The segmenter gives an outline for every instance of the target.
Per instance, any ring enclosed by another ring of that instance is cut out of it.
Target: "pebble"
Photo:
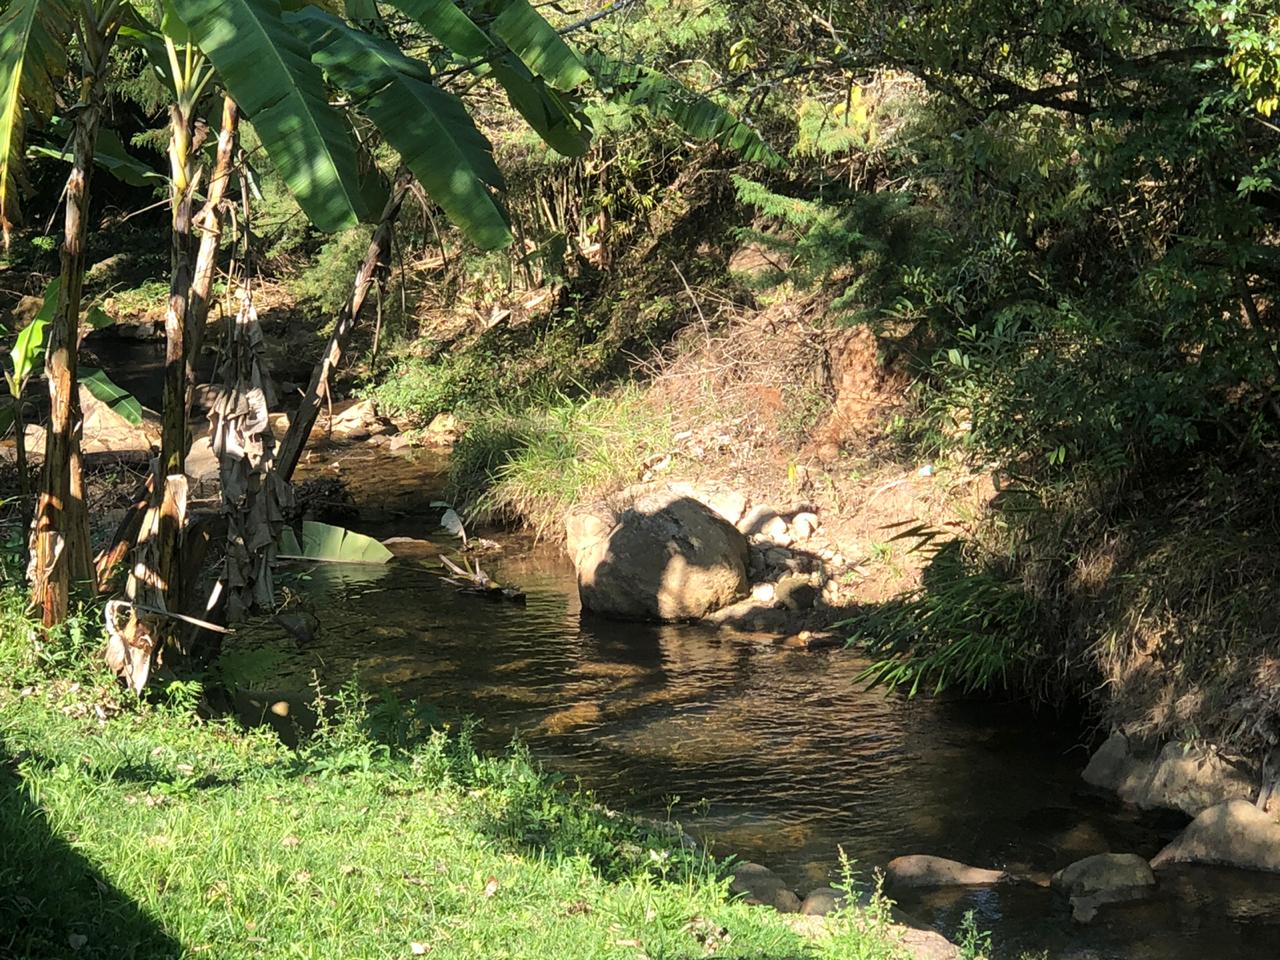
[[[808,540],[817,531],[819,524],[819,518],[813,512],[803,512],[796,515],[793,520],[791,526],[792,533],[797,540]]]
[[[762,603],[772,603],[776,598],[776,589],[774,584],[765,582],[754,585],[752,589],[752,598]]]

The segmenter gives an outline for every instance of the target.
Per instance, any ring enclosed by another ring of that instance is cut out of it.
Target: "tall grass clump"
[[[1027,668],[1038,660],[1039,651],[1037,603],[1020,582],[1000,574],[985,558],[977,561],[963,557],[965,544],[954,539],[941,548],[926,571],[922,586],[881,604],[867,608],[845,624],[851,628],[850,642],[863,648],[875,661],[861,674],[862,679],[915,695],[922,691],[936,694],[950,688],[967,693],[1025,687]]]
[[[490,415],[471,425],[453,453],[449,486],[453,501],[464,504],[472,518],[487,520],[500,519],[524,523],[541,536],[553,530],[572,506],[641,479],[647,465],[671,444],[671,416],[646,403],[640,389],[626,388],[609,395],[580,399],[561,398],[547,406]]]

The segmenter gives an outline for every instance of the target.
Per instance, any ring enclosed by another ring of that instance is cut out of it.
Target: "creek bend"
[[[1179,830],[1180,820],[1141,814],[1088,792],[1079,777],[1086,758],[1075,723],[1032,716],[1018,706],[924,698],[911,700],[866,687],[856,679],[865,662],[852,653],[790,650],[726,636],[701,626],[620,623],[580,615],[572,566],[559,550],[518,535],[495,534],[505,549],[483,562],[500,579],[526,589],[527,607],[459,594],[436,574],[437,554],[457,552],[429,505],[445,462],[431,453],[404,459],[361,445],[340,445],[321,461],[303,465],[298,477],[339,474],[347,479],[363,516],[353,527],[375,536],[416,538],[419,544],[398,544],[399,559],[388,567],[299,566],[281,578],[320,618],[316,639],[301,645],[268,618],[247,625],[225,644],[220,667],[230,684],[306,691],[316,678],[331,688],[357,676],[362,685],[425,701],[444,719],[476,717],[483,745],[498,747],[517,735],[547,767],[589,787],[610,805],[640,815],[675,818],[717,853],[763,862],[801,893],[839,878],[840,849],[866,873],[901,854],[927,853],[1041,878],[1081,857],[1110,850],[1151,856]],[[1106,906],[1089,926],[1072,923],[1068,907],[1043,886],[1024,884],[942,889],[897,898],[904,910],[953,936],[968,909],[994,936],[999,959],[1043,955],[1056,960],[1194,960],[1280,956],[1280,877],[1219,868],[1180,867],[1161,872],[1156,895],[1142,902]]]

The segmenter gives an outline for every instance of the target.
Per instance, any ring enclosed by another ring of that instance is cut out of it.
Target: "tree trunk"
[[[166,494],[166,488],[175,483],[185,483],[185,459],[187,447],[186,386],[187,360],[185,342],[188,304],[192,284],[191,235],[193,194],[197,179],[193,174],[191,120],[180,106],[171,107],[171,141],[170,148],[172,205],[171,258],[171,285],[165,317],[166,344],[160,465],[156,495],[161,514],[156,523],[154,533],[158,540],[154,556],[159,566],[154,571],[159,596],[148,602],[165,609],[179,597],[180,553],[182,518],[175,513],[180,503],[185,508],[185,496],[179,498]]]
[[[206,201],[194,223],[200,234],[200,244],[193,271],[186,326],[186,372],[187,384],[186,411],[189,416],[197,379],[196,366],[206,330],[212,284],[215,273],[224,220],[223,203],[232,168],[238,133],[238,107],[230,97],[225,97],[214,170],[210,180]]]
[[[394,224],[411,182],[411,176],[402,171],[398,176],[355,280],[351,298],[340,315],[322,358],[314,369],[307,391],[291,421],[277,458],[276,469],[281,479],[290,481],[328,392],[331,373],[341,361],[379,266],[388,263]]]
[[[196,382],[195,368],[203,341],[210,305],[210,294],[216,267],[224,220],[222,205],[232,169],[239,119],[236,104],[228,97],[224,101],[215,167],[209,182],[206,202],[192,223],[202,233],[186,306],[184,373],[186,382],[183,414],[189,418]],[[109,591],[118,569],[137,540],[154,491],[154,481],[150,473],[145,482],[134,495],[134,501],[119,525],[110,543],[97,558],[95,574],[99,593]]]
[[[81,98],[73,129],[73,165],[66,186],[64,239],[61,250],[61,284],[57,310],[49,327],[45,369],[50,391],[50,418],[45,448],[40,499],[36,507],[30,568],[33,603],[41,607],[43,625],[48,628],[63,622],[68,612],[71,577],[85,575],[90,548],[82,480],[79,474],[79,413],[77,371],[78,338],[90,180],[100,118],[101,75],[92,69],[83,81]],[[105,51],[97,64],[106,65]]]
[[[18,388],[18,394],[14,400],[15,452],[19,481],[20,503],[20,515],[25,538],[25,532],[29,531],[32,513],[31,492],[25,433],[26,426],[22,403],[23,383]],[[24,562],[30,562],[30,544],[24,540],[23,555]]]

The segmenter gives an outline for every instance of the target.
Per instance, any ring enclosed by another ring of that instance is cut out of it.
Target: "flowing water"
[[[432,703],[444,716],[477,716],[495,745],[517,733],[550,768],[579,779],[612,805],[647,815],[673,815],[718,852],[765,862],[803,893],[839,877],[839,849],[867,871],[902,853],[929,853],[1043,877],[1080,857],[1110,850],[1153,855],[1180,824],[1140,816],[1086,792],[1078,775],[1085,759],[1075,723],[1034,719],[1018,707],[903,698],[865,689],[856,679],[864,663],[851,653],[794,651],[717,634],[695,625],[649,626],[596,620],[580,615],[571,565],[555,549],[508,536],[490,572],[527,590],[527,607],[461,595],[433,572],[436,554],[457,547],[434,528],[440,512],[425,509],[442,464],[439,460],[403,461],[354,447],[308,470],[346,475],[364,509],[362,529],[375,535],[421,538],[396,549],[406,554],[387,568],[315,566],[287,579],[323,621],[315,642],[298,644],[269,622],[250,626],[226,644],[223,663],[231,677],[251,665],[274,686],[304,690],[313,672],[332,685],[358,674],[362,683]],[[1143,903],[1105,907],[1091,926],[1072,924],[1066,904],[1036,884],[945,890],[901,900],[908,912],[953,934],[968,909],[995,936],[999,958],[1031,954],[1078,960],[1193,960],[1280,957],[1280,879],[1229,870],[1181,868],[1162,874],[1158,894]]]

